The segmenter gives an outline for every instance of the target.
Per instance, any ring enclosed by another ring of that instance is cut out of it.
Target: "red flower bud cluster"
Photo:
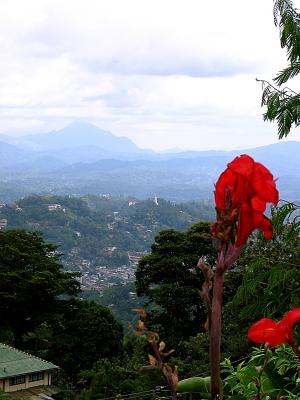
[[[228,164],[227,168],[220,176],[215,186],[215,199],[217,214],[217,222],[211,225],[212,235],[216,238],[223,242],[230,241],[238,247],[244,244],[251,233],[258,228],[264,233],[266,239],[272,238],[272,225],[270,220],[263,214],[266,208],[267,202],[272,202],[276,206],[278,202],[278,193],[274,178],[270,171],[260,163],[256,162],[249,156],[244,154],[236,158]]]

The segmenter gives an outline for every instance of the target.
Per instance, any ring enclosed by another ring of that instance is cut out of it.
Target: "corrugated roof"
[[[59,367],[47,361],[41,359],[32,355],[16,349],[12,347],[2,343],[0,343],[0,379],[9,377],[47,370],[58,369]]]

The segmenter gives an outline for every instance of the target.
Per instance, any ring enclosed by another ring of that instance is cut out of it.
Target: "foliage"
[[[158,206],[152,199],[139,201],[135,199],[121,198],[106,198],[102,196],[87,196],[83,198],[72,196],[31,196],[21,200],[14,204],[10,204],[0,208],[0,219],[7,219],[9,229],[23,228],[28,231],[38,230],[42,232],[46,241],[57,244],[63,254],[62,261],[68,270],[79,270],[83,260],[90,261],[89,269],[93,270],[95,266],[105,265],[110,266],[119,266],[129,264],[127,251],[142,251],[149,250],[156,234],[166,228],[185,229],[200,218],[207,218],[213,209],[206,204],[196,203],[177,205],[162,199],[158,199]],[[60,207],[49,212],[48,205],[56,204]],[[107,250],[112,247],[116,248],[112,253]],[[83,269],[87,269],[86,265]]]
[[[236,366],[227,358],[222,364],[222,372],[224,384],[224,399],[248,400],[254,398],[274,399],[283,398],[287,400],[299,398],[300,392],[300,388],[298,376],[299,360],[293,352],[290,346],[283,344],[272,350],[267,350],[260,348],[255,348],[252,352],[247,363],[243,361]],[[255,397],[260,393],[261,397]]]
[[[288,135],[293,125],[299,126],[300,120],[300,96],[299,92],[283,86],[293,78],[299,74],[300,70],[300,15],[293,5],[292,0],[274,0],[274,19],[275,25],[279,27],[281,47],[286,49],[287,53],[287,58],[289,63],[287,67],[278,73],[274,80],[274,85],[266,81],[262,81],[263,90],[262,99],[262,105],[267,106],[267,110],[264,115],[264,120],[269,121],[276,121],[278,126],[278,134],[280,139]]]
[[[61,271],[62,265],[58,263],[59,255],[56,251],[56,246],[45,244],[40,234],[35,232],[28,232],[20,230],[0,232],[0,312],[1,316],[0,331],[2,335],[14,336],[18,343],[23,334],[34,329],[47,319],[51,318],[66,300],[60,296],[64,295],[76,295],[79,291],[79,283],[74,279],[76,274]]]
[[[178,342],[178,340],[185,339],[198,333],[206,320],[206,312],[199,295],[202,282],[202,274],[197,264],[200,257],[205,256],[208,262],[213,259],[214,250],[211,243],[209,225],[204,222],[200,222],[184,232],[178,232],[174,230],[163,230],[155,239],[155,243],[151,246],[152,252],[141,259],[136,272],[136,286],[138,296],[148,296],[150,312],[146,322],[150,330],[157,332],[170,343]]]
[[[110,287],[104,290],[102,294],[100,294],[94,291],[83,291],[79,296],[85,300],[93,301],[104,306],[109,308],[117,320],[122,323],[123,327],[125,333],[129,333],[131,325],[135,325],[137,321],[137,317],[131,310],[136,307],[141,307],[145,301],[144,297],[137,298],[135,291],[135,286],[133,282],[131,282],[126,284],[122,285],[121,284]]]
[[[156,386],[160,386],[164,384],[164,379],[157,370],[145,371],[141,374],[141,369],[147,362],[147,356],[146,348],[147,344],[144,338],[140,337],[132,337],[128,336],[124,338],[123,345],[124,351],[122,357],[103,358],[96,363],[92,371],[82,371],[81,376],[87,383],[87,388],[83,389],[76,399],[81,400],[93,400],[106,397],[133,394],[129,397],[135,399],[134,393],[142,392],[144,396],[146,395],[149,399],[153,397],[154,390]]]
[[[274,229],[274,236],[272,240],[266,241],[262,236],[256,236],[252,239],[241,258],[237,268],[243,274],[242,283],[238,289],[232,303],[235,311],[244,322],[245,326],[265,316],[276,319],[280,319],[282,315],[292,308],[299,305],[300,297],[300,289],[298,283],[300,279],[299,259],[300,255],[299,223],[297,213],[297,206],[292,204],[283,204],[278,208],[272,210],[272,221]]]
[[[74,298],[80,291],[76,273],[63,272],[56,246],[44,242],[40,233],[20,230],[0,232],[0,336],[2,341],[42,357],[53,362],[62,368],[60,381],[77,383],[77,375],[80,371],[92,368],[93,364],[102,357],[112,357],[122,355],[122,342],[123,334],[121,325],[116,321],[109,310],[95,303],[78,300]]]
[[[180,380],[186,379],[195,376],[201,376],[209,374],[208,370],[209,356],[208,358],[209,350],[208,346],[209,342],[207,333],[200,333],[195,336],[190,337],[186,340],[181,340],[176,344],[176,348],[171,360],[170,359],[170,364],[178,367],[178,372]]]
[[[71,378],[76,379],[78,373],[82,370],[91,369],[94,363],[101,358],[118,356],[122,350],[122,330],[121,326],[114,318],[109,310],[93,302],[80,301],[74,300],[68,304],[63,316],[63,321],[59,321],[55,326],[52,341],[52,345],[49,351],[48,358],[62,367]]]

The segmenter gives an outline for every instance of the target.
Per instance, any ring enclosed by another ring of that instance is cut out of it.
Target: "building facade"
[[[5,344],[0,343],[0,389],[6,392],[11,392],[28,389],[39,386],[50,386],[51,384],[52,373],[59,368],[59,367],[47,361],[41,359],[32,355],[16,349]]]

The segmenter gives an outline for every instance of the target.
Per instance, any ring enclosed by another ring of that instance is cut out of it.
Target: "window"
[[[44,372],[36,372],[38,373],[33,373],[29,375],[29,382],[44,380]]]
[[[10,386],[17,385],[25,383],[26,377],[25,375],[21,375],[19,376],[13,377],[9,379],[9,384]]]

